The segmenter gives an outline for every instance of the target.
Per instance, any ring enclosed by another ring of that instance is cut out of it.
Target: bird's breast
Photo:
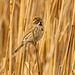
[[[44,28],[42,27],[37,27],[34,32],[35,38],[36,41],[40,40],[42,37],[44,33]]]

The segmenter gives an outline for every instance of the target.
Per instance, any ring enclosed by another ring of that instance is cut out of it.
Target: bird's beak
[[[39,22],[38,24],[40,25],[42,23]]]
[[[42,26],[43,25],[42,22],[39,22],[38,25]]]

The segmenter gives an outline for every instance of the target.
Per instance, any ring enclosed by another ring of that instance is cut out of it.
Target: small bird
[[[24,44],[30,43],[34,45],[35,45],[35,43],[41,39],[44,33],[44,29],[43,22],[42,18],[38,17],[35,17],[33,20],[33,24],[32,25],[29,29],[28,32],[23,38],[22,42],[20,46],[14,50],[12,54],[16,52],[17,52],[17,50],[21,48],[23,45],[24,47]]]

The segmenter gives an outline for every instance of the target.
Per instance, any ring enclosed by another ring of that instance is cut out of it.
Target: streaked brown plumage
[[[34,40],[36,42],[41,39],[44,33],[43,21],[42,20],[40,17],[35,17],[33,20],[33,24],[29,30],[28,31],[28,32],[23,38],[21,45],[17,48],[15,49],[13,53],[17,51],[19,49],[25,44],[23,43],[30,43],[34,44]]]

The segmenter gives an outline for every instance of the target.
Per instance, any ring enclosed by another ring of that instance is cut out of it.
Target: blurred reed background
[[[0,75],[75,75],[75,38],[75,0],[0,0]],[[45,29],[43,38],[39,41],[37,45],[38,47],[38,57],[39,65],[38,64],[37,66],[36,57],[36,53],[34,53],[34,46],[29,44],[27,45],[26,49],[27,49],[26,53],[25,64],[23,64],[23,60],[22,53],[24,48],[22,48],[16,53],[12,55],[12,51],[13,52],[15,48],[17,48],[20,44],[24,35],[26,34],[27,30],[32,24],[32,19],[36,16],[41,16],[39,17],[43,18],[44,24]],[[40,74],[38,74],[38,66],[39,66],[39,68]]]

